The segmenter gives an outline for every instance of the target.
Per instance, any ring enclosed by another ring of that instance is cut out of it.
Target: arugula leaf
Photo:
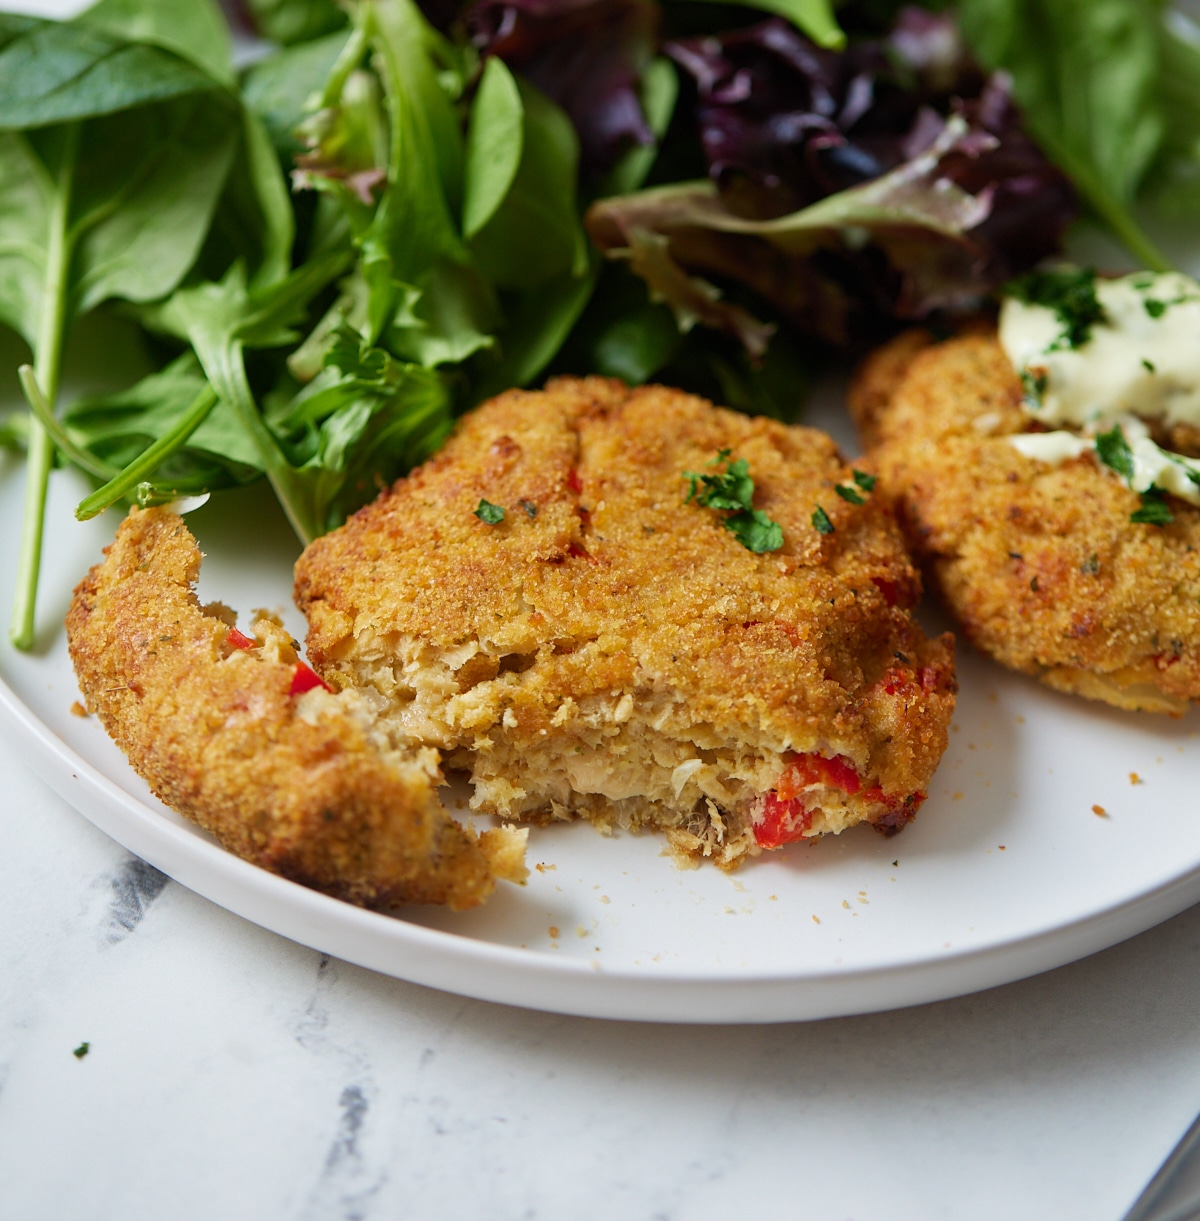
[[[451,391],[448,381],[435,371],[395,360],[389,353],[370,344],[345,323],[336,329],[334,340],[325,357],[325,370],[285,406],[267,412],[267,422],[296,467],[312,501],[312,517],[330,530],[389,483],[397,474],[427,459],[440,445],[452,428]]]
[[[260,462],[299,538],[306,543],[325,530],[308,482],[298,474],[263,417],[250,386],[244,361],[247,348],[266,348],[292,344],[298,337],[293,326],[310,300],[344,270],[349,255],[336,252],[307,264],[274,282],[248,283],[244,264],[236,261],[220,281],[184,286],[163,304],[143,311],[143,319],[149,325],[189,340],[211,386],[233,412],[255,447]]]

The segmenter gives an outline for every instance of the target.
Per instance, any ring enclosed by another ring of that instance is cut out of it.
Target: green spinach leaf
[[[1159,5],[1141,0],[1057,0],[1049,4],[1036,0],[962,0],[958,11],[971,46],[988,67],[1008,70],[1028,127],[1049,156],[1067,173],[1090,208],[1144,265],[1164,271],[1169,264],[1139,226],[1130,206],[1163,142],[1166,123],[1160,89],[1163,66],[1160,58]]]

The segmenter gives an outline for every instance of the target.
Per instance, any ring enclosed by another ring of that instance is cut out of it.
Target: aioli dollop
[[[999,340],[1027,390],[1024,405],[1029,415],[1053,430],[1012,436],[1009,442],[1026,456],[1055,465],[1096,449],[1095,435],[1118,425],[1131,452],[1132,472],[1127,484],[1138,493],[1156,488],[1200,506],[1200,462],[1165,450],[1153,441],[1143,420],[1160,420],[1167,425],[1186,423],[1200,427],[1200,282],[1179,273],[1157,274],[1142,272],[1111,280],[1095,280],[1095,294],[1104,316],[1091,325],[1085,342],[1071,345],[1061,315],[1053,308],[1008,296],[1001,309]]]
[[[1105,317],[1093,325],[1088,340],[1075,348],[1063,341],[1063,323],[1054,309],[1007,297],[1001,311],[999,336],[1002,347],[1030,390],[1026,409],[1044,424],[1078,428],[1093,427],[1127,414],[1174,423],[1200,424],[1200,282],[1178,273],[1157,274],[1142,272],[1110,280],[1095,280],[1095,293]]]

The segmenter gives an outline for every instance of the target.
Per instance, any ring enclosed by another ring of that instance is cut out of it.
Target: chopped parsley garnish
[[[876,485],[877,477],[868,473],[856,469],[852,469],[853,486],[849,484],[837,484],[834,490],[843,500],[855,505],[861,505],[866,503],[863,492],[870,494]]]
[[[781,526],[760,510],[747,510],[735,514],[726,520],[724,524],[747,549],[757,554],[769,553],[780,549],[783,544],[783,534]]]
[[[1110,431],[1098,434],[1095,439],[1097,453],[1102,463],[1128,480],[1133,477],[1133,455],[1120,426],[1115,424]]]
[[[518,502],[522,508],[530,519],[536,518],[538,510],[538,506],[535,502],[523,499]]]
[[[702,507],[731,513],[722,523],[749,551],[760,554],[779,550],[783,544],[783,528],[762,511],[751,507],[755,484],[748,470],[748,463],[743,457],[732,461],[730,449],[721,449],[709,466],[715,466],[724,462],[725,470],[714,475],[685,471],[682,476],[689,480],[690,488],[685,503],[695,502]]]
[[[814,528],[821,534],[825,535],[832,534],[835,529],[834,525],[823,508],[818,505],[812,515],[811,521]]]
[[[1148,316],[1155,320],[1163,316],[1167,309],[1173,306],[1193,301],[1200,300],[1195,294],[1182,294],[1170,300],[1164,300],[1147,297],[1143,299],[1143,306]]]
[[[1151,374],[1155,374],[1157,370],[1153,362],[1146,358],[1142,358],[1141,363],[1144,369]]]
[[[1097,554],[1093,553],[1084,563],[1080,565],[1080,571],[1086,575],[1098,575],[1101,569],[1101,565]]]
[[[1077,348],[1088,342],[1094,326],[1106,320],[1106,313],[1095,292],[1095,271],[1088,269],[1066,267],[1032,272],[1008,284],[1005,291],[1019,300],[1053,310],[1063,328],[1052,349]]]
[[[1141,507],[1130,515],[1130,522],[1163,526],[1173,521],[1173,515],[1166,503],[1166,491],[1153,485],[1145,491],[1140,493]]]
[[[498,524],[504,520],[505,512],[503,508],[481,498],[478,506],[474,511],[474,515],[484,522],[490,525]]]
[[[86,1041],[82,1041],[79,1046],[74,1049],[72,1053],[77,1060],[81,1060],[90,1052],[90,1044]]]

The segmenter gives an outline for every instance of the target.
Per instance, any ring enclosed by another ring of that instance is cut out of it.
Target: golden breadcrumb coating
[[[850,407],[914,551],[972,643],[1012,669],[1036,676],[1050,686],[1129,709],[1179,713],[1200,695],[1200,509],[1172,499],[1173,522],[1163,527],[1130,522],[1140,498],[1089,453],[1055,466],[1023,455],[1006,438],[1036,429],[1022,408],[1022,385],[994,334],[967,336],[936,345],[928,334],[912,332],[898,338],[866,360],[851,390]]]
[[[910,615],[921,589],[884,499],[862,490],[828,436],[742,416],[661,386],[635,389],[605,379],[562,379],[540,392],[510,391],[468,416],[443,451],[304,553],[296,568],[296,599],[309,620],[312,664],[336,687],[358,689],[396,740],[434,746],[473,780],[475,809],[507,817],[539,820],[585,815],[603,827],[661,826],[678,852],[731,865],[750,852],[868,821],[893,831],[912,818],[946,745],[954,688],[951,639],[928,640]],[[748,461],[757,507],[783,526],[782,550],[754,555],[722,524],[726,514],[688,502],[685,471],[720,472],[719,452]],[[492,525],[475,514],[482,499],[504,510],[503,520]],[[821,534],[812,519],[819,505],[834,530]]]
[[[437,760],[434,752],[394,751],[373,725],[369,712],[353,694],[335,696],[319,686],[299,694],[307,675],[284,628],[260,612],[254,642],[231,629],[233,614],[219,606],[201,608],[194,592],[201,556],[181,518],[166,511],[132,509],[105,556],[76,590],[67,620],[70,651],[87,704],[159,798],[206,829],[234,853],[286,877],[356,903],[380,907],[410,902],[446,903],[455,908],[475,907],[491,893],[498,877],[521,881],[524,832],[501,828],[478,836],[451,820],[436,800]]]

